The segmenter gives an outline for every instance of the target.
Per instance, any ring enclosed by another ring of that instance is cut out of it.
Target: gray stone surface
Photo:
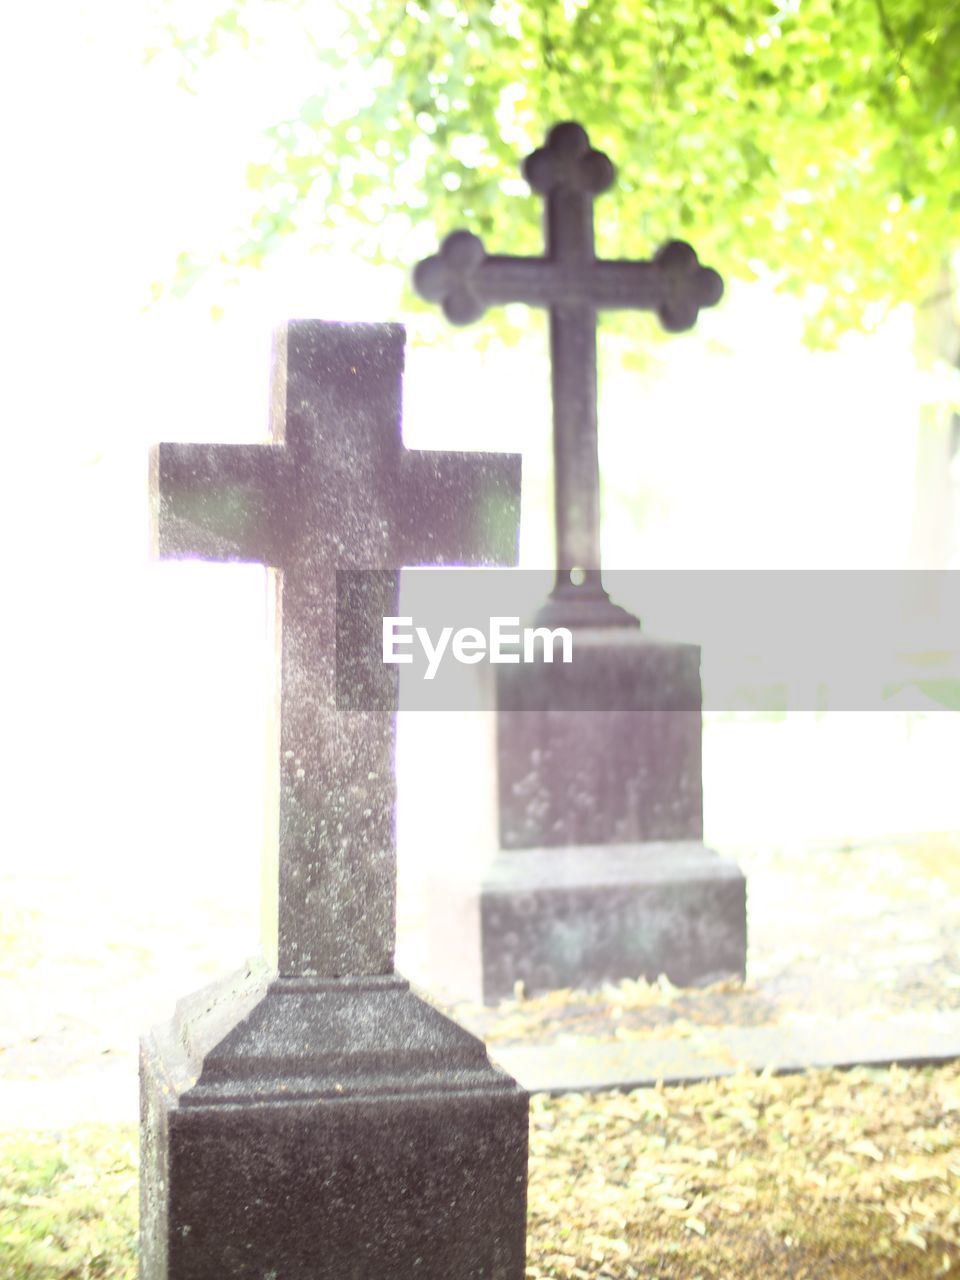
[[[500,838],[503,849],[564,845],[701,839],[703,834],[701,764],[700,657],[697,647],[656,641],[631,628],[576,631],[573,663],[497,667],[497,758]]]
[[[587,989],[626,978],[667,976],[674,984],[701,984],[744,974],[747,942],[745,880],[737,866],[703,846],[700,654],[695,646],[656,641],[627,626],[575,630],[574,663],[495,667],[497,717],[493,753],[496,779],[488,797],[498,816],[486,857],[432,859],[427,879],[425,982],[456,999],[493,1002],[512,995],[518,981],[530,995],[567,987]]]
[[[255,966],[180,1003],[173,1023],[157,1029],[142,1049],[143,1172],[141,1277],[145,1280],[261,1279],[270,1274],[289,1280],[340,1280],[344,1277],[472,1277],[476,1280],[516,1280],[524,1271],[527,1098],[510,1077],[491,1066],[482,1042],[412,994],[399,976],[330,980],[280,978]]]
[[[493,1052],[496,1061],[530,1091],[554,1093],[627,1089],[663,1084],[681,1084],[731,1075],[744,1070],[784,1074],[824,1067],[935,1065],[960,1058],[960,1014],[953,1010],[881,1017],[851,1015],[793,1027],[705,1027],[689,1038],[576,1044],[566,1043],[497,1046]]]
[[[278,350],[272,444],[257,446],[161,445],[153,455],[153,496],[159,554],[263,562],[273,568],[276,625],[275,702],[270,748],[275,797],[267,869],[268,968],[257,967],[181,1002],[175,1019],[144,1040],[141,1062],[141,1277],[146,1280],[407,1280],[449,1277],[519,1280],[524,1274],[527,1096],[513,1080],[491,1067],[481,1042],[414,996],[393,972],[396,876],[393,710],[343,711],[336,698],[337,607],[396,614],[400,564],[482,563],[515,557],[519,503],[519,458],[405,451],[399,431],[403,330],[389,326],[293,322]],[[361,587],[337,601],[337,569],[388,569],[386,573],[355,576]]]
[[[401,436],[401,387],[404,335],[400,326],[296,321],[278,338],[275,356],[272,443],[264,445],[161,444],[152,455],[152,489],[157,549],[161,556],[260,562],[272,567],[275,632],[275,707],[270,752],[273,762],[270,865],[267,869],[266,949],[284,975],[332,975],[388,972],[394,952],[395,888],[393,714],[340,715],[336,704],[335,635],[337,569],[388,568],[411,564],[512,562],[516,555],[521,460],[514,456],[405,450]],[[370,578],[378,591],[362,607],[396,614],[397,575],[385,574]]]
[[[564,988],[589,988],[626,977],[653,981],[663,973],[676,985],[702,984],[746,972],[746,884],[738,867],[694,840],[501,851],[480,882],[450,872],[435,872],[431,896],[435,906],[428,929],[430,970],[448,991],[462,999],[488,1003],[513,994],[517,981],[529,996]]]

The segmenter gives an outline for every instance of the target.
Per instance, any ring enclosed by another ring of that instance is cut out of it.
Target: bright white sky
[[[5,629],[10,846],[20,856],[55,860],[98,849],[135,875],[154,858],[216,868],[210,847],[251,849],[263,762],[255,728],[262,710],[259,572],[218,566],[147,565],[145,448],[157,439],[254,440],[265,434],[270,330],[286,317],[402,319],[396,275],[306,254],[299,243],[231,291],[225,320],[213,322],[206,296],[144,308],[152,280],[168,279],[179,250],[214,251],[241,228],[250,203],[243,176],[267,126],[294,112],[316,88],[317,70],[292,10],[263,5],[273,24],[254,60],[230,53],[202,72],[195,96],[178,89],[170,61],[142,62],[152,38],[150,7],[122,0],[60,3],[15,6],[5,18],[0,54],[0,109],[4,121],[3,362],[0,402],[5,444],[0,484],[11,608]],[[911,521],[917,389],[903,317],[882,337],[851,343],[843,356],[812,356],[800,347],[798,314],[757,287],[739,290],[691,336],[663,349],[664,377],[626,377],[605,388],[601,417],[602,460],[608,477],[607,560],[618,567],[897,567],[904,563]],[[540,568],[549,560],[547,376],[539,321],[526,349],[476,358],[452,333],[449,351],[412,351],[408,358],[407,439],[414,445],[525,450],[525,563]],[[202,5],[180,5],[198,28]],[[710,355],[710,342],[730,347],[730,356]]]

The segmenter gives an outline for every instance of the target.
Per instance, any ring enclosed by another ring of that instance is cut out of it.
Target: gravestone
[[[747,893],[740,869],[703,845],[700,649],[659,641],[642,633],[638,619],[611,601],[603,586],[600,556],[600,494],[597,440],[596,314],[603,309],[653,310],[669,332],[692,328],[701,308],[719,302],[723,284],[686,243],[670,242],[649,261],[612,261],[595,257],[593,198],[613,185],[614,167],[576,123],[563,123],[523,164],[524,177],[545,200],[545,255],[529,258],[488,255],[477,236],[458,230],[414,271],[416,289],[459,325],[478,319],[488,305],[518,301],[548,308],[552,375],[557,573],[554,591],[536,616],[539,624],[573,629],[576,676],[585,696],[569,704],[570,677],[560,665],[493,667],[498,713],[491,750],[496,763],[493,790],[481,799],[475,786],[464,803],[497,807],[497,847],[482,869],[432,866],[432,903],[427,913],[428,977],[459,996],[490,1001],[513,993],[518,981],[531,993],[662,973],[682,985],[745,974]],[[591,697],[590,688],[631,691],[624,699]],[[483,825],[478,812],[464,826]]]
[[[509,456],[406,451],[399,430],[404,331],[392,325],[336,325],[308,321],[291,323],[279,345],[274,381],[273,439],[265,445],[160,445],[152,455],[156,547],[161,556],[261,562],[270,567],[276,629],[276,713],[271,728],[273,850],[267,860],[267,959],[180,1002],[173,1020],[143,1040],[141,1060],[141,1280],[409,1280],[422,1276],[520,1280],[524,1272],[527,1098],[514,1081],[491,1065],[481,1042],[412,994],[394,968],[395,854],[394,716],[390,710],[343,711],[337,703],[335,646],[338,570],[417,564],[510,562],[515,555],[519,504],[519,459]],[[351,595],[353,608],[395,614],[399,574],[357,575],[374,587]]]

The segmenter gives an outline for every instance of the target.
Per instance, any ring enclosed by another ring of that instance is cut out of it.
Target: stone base
[[[526,663],[492,667],[495,690],[496,809],[499,822],[499,847],[505,850],[588,845],[703,840],[700,652],[698,647],[656,640],[629,626],[575,632],[572,663]]]
[[[434,875],[427,890],[428,969],[421,980],[444,994],[477,1002],[492,1002],[513,995],[518,980],[530,996],[568,987],[586,989],[625,978],[654,980],[662,973],[677,986],[704,985],[728,976],[744,977],[746,956],[746,882],[738,866],[696,841],[562,847],[500,851],[480,883],[446,872]]]
[[[180,1002],[174,1019],[143,1040],[141,1061],[141,1280],[450,1280],[521,1280],[524,1274],[528,1097],[511,1078],[490,1065],[483,1043],[413,995],[399,976],[332,980],[280,979],[253,967]]]

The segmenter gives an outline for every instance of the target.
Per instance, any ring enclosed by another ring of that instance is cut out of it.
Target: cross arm
[[[284,531],[285,495],[291,493],[286,452],[282,445],[226,445],[161,443],[152,449],[150,490],[153,552],[161,558],[198,558],[217,561],[247,561],[280,567],[286,539]]]
[[[479,318],[488,306],[516,302],[548,307],[580,303],[596,309],[654,310],[667,331],[682,331],[695,325],[700,308],[717,304],[724,290],[719,274],[700,265],[694,249],[678,240],[666,244],[650,261],[625,261],[588,258],[554,263],[549,257],[515,257],[486,254],[481,239],[468,232],[455,232],[443,242],[440,252],[419,264],[414,273],[414,285],[425,299],[441,303],[448,320],[463,325]]]
[[[402,455],[404,507],[397,515],[397,532],[402,564],[514,565],[517,559],[520,510],[521,456],[513,454],[414,450]]]

